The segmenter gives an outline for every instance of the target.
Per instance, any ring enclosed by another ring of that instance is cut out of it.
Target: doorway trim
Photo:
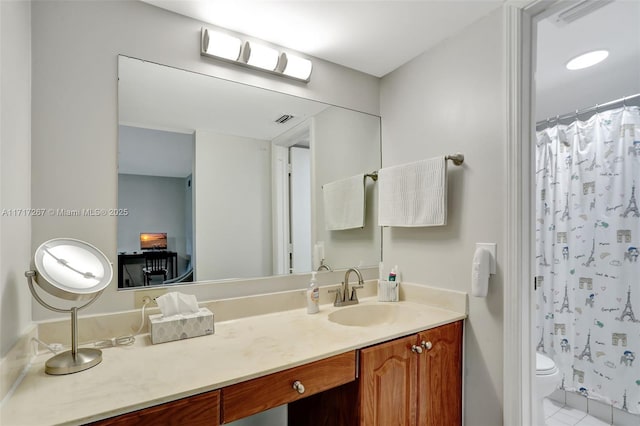
[[[291,248],[290,185],[289,179],[290,167],[289,149],[302,141],[307,141],[312,148],[313,128],[313,117],[298,124],[272,140],[272,158],[271,162],[272,172],[272,186],[274,190],[272,196],[272,224],[273,246],[273,273],[279,275],[287,275],[292,273],[290,260]],[[314,231],[312,220],[311,235],[313,240]],[[313,212],[313,198],[311,208]]]
[[[532,328],[534,311],[533,282],[535,244],[533,207],[535,194],[532,176],[534,156],[532,139],[535,123],[533,107],[535,99],[533,72],[535,65],[536,22],[555,5],[559,4],[559,0],[541,0],[525,1],[509,0],[504,7],[504,34],[506,89],[506,151],[505,155],[506,193],[507,198],[506,209],[505,267],[503,349],[503,424],[528,426],[539,424],[534,407],[535,387],[535,358]]]

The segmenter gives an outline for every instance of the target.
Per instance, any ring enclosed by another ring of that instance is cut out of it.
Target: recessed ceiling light
[[[566,64],[566,68],[570,70],[577,70],[582,69],[593,66],[607,58],[610,53],[606,50],[596,50],[578,56],[572,59]]]

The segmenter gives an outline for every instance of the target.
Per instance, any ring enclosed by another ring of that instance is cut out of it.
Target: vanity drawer
[[[216,390],[166,403],[156,406],[91,423],[86,426],[155,426],[159,425],[174,426],[180,426],[184,425],[195,426],[216,426],[220,424],[220,391]]]
[[[330,389],[355,380],[356,368],[356,351],[349,352],[269,375],[227,387],[222,389],[222,410],[223,424],[278,406]],[[305,389],[294,389],[294,382],[299,382]]]

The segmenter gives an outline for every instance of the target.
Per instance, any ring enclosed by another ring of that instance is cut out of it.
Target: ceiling
[[[195,129],[206,130],[250,138],[271,140],[330,106],[323,103],[230,81],[120,55],[118,65],[118,86],[119,124],[174,132],[193,133]],[[274,121],[284,114],[294,115],[293,119],[283,124]]]
[[[378,77],[382,77],[500,6],[503,0],[424,0],[402,1],[398,0],[372,1],[357,0],[347,1],[326,0],[322,1],[300,0],[278,1],[243,0],[183,0],[141,0],[148,3],[208,23],[260,39]]]
[[[271,140],[287,132],[297,132],[293,129],[304,121],[331,106],[323,103],[238,83],[120,55],[118,65],[119,173],[157,176],[184,177],[191,174],[193,154],[193,134],[196,129],[256,139]],[[274,121],[285,114],[294,116],[283,124]]]
[[[381,0],[377,1],[359,0],[346,1],[332,0],[141,0],[147,3],[208,23],[267,41],[379,77],[385,75],[451,36],[500,6],[504,0]],[[553,87],[562,87],[569,81],[588,78],[591,86],[595,85],[592,75],[602,70],[598,78],[608,77],[618,69],[634,67],[640,63],[640,0],[607,0],[605,6],[567,25],[561,26],[554,23],[556,15],[579,1],[561,1],[552,6],[549,18],[539,24],[539,30],[536,84],[538,89],[547,90]],[[565,62],[578,54],[603,46],[611,47],[611,56],[598,70],[572,74],[564,68]]]
[[[640,1],[617,0],[613,2],[601,2],[602,7],[568,24],[560,24],[556,22],[558,16],[566,7],[552,11],[548,17],[537,24],[537,48],[535,80],[538,98],[537,105],[538,118],[542,118],[569,113],[578,109],[586,108],[640,92]],[[599,49],[608,49],[609,57],[599,64],[582,70],[570,71],[565,66],[569,60],[585,52]]]

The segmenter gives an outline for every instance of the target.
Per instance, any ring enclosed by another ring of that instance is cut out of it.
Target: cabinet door
[[[418,333],[418,342],[424,346],[424,352],[420,357],[420,361],[418,377],[418,426],[434,426],[439,425],[448,426],[461,425],[462,365],[462,321]]]
[[[418,364],[418,354],[414,353],[411,348],[416,342],[416,335],[407,337],[361,350],[360,367],[360,393],[361,397],[360,418],[360,426],[412,426],[416,424],[416,399]]]

